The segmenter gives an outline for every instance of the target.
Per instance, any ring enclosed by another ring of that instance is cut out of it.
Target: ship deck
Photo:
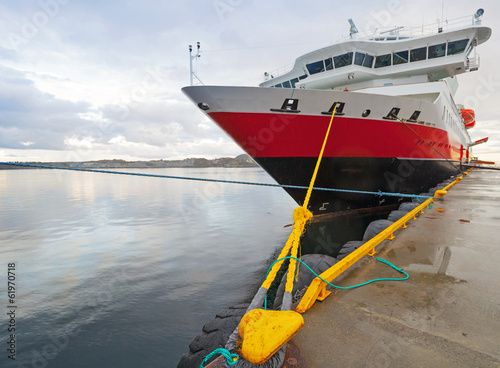
[[[500,278],[500,226],[500,173],[474,170],[448,192],[443,201],[436,202],[433,209],[427,210],[415,221],[408,223],[408,228],[397,232],[394,240],[387,240],[377,248],[377,256],[386,259],[409,273],[410,279],[400,282],[381,282],[350,290],[337,290],[325,300],[304,313],[305,325],[293,339],[304,356],[309,368],[324,367],[500,367],[500,290],[497,285]],[[399,277],[398,272],[366,256],[345,275],[338,285],[347,286],[361,283],[374,278],[387,277]]]

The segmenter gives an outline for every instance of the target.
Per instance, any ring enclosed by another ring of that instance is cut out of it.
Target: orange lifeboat
[[[469,129],[474,127],[475,125],[475,114],[474,110],[470,109],[461,109],[461,113],[463,120],[464,125],[466,129]]]

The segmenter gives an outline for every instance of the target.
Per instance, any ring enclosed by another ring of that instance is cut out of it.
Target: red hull
[[[450,142],[450,137],[446,131],[432,127],[416,124],[403,124],[398,121],[386,120],[373,120],[350,118],[339,116],[334,118],[331,132],[325,150],[325,157],[360,157],[389,158],[455,160],[460,160],[460,144],[456,142]],[[321,116],[282,114],[213,112],[208,115],[225,131],[248,153],[254,158],[267,157],[317,157],[323,141],[330,118],[329,116]]]

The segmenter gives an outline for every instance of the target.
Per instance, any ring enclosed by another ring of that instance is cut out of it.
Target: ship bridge
[[[441,80],[463,73],[477,70],[479,66],[479,56],[476,51],[476,47],[489,39],[491,35],[491,28],[475,24],[462,28],[444,32],[440,31],[431,35],[415,37],[392,34],[364,39],[351,39],[316,50],[297,58],[292,69],[285,74],[275,77],[269,75],[267,80],[260,84],[261,87],[347,90]]]

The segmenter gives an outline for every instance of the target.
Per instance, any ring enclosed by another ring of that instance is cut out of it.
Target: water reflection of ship
[[[192,86],[183,88],[183,92],[209,117],[226,132],[261,166],[280,184],[308,186],[326,130],[335,105],[336,115],[315,186],[335,189],[414,194],[424,192],[451,175],[457,173],[460,164],[469,162],[473,144],[467,130],[475,124],[473,111],[455,103],[454,96],[458,88],[457,75],[478,70],[480,65],[476,48],[490,38],[491,28],[481,26],[482,9],[473,16],[450,21],[431,26],[431,30],[419,26],[419,35],[413,29],[406,32],[400,27],[363,38],[353,32],[350,38],[300,56],[291,70],[283,74],[267,73],[265,81],[257,87],[209,86]],[[383,203],[377,195],[340,192],[314,191],[309,206],[316,213],[337,211],[383,205],[399,201],[398,197],[387,197]],[[299,203],[304,199],[306,190],[287,188],[287,192]]]

